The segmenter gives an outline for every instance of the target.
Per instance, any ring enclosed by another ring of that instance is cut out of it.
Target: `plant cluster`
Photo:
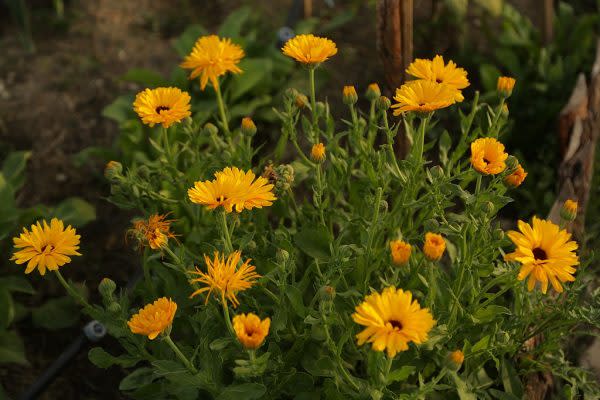
[[[95,347],[88,356],[100,368],[117,364],[130,370],[119,389],[138,399],[275,399],[290,398],[364,399],[521,399],[526,392],[521,380],[541,370],[562,378],[557,390],[573,399],[582,395],[595,399],[600,393],[584,371],[570,365],[559,351],[565,339],[600,325],[600,293],[587,294],[586,268],[591,258],[581,255],[567,228],[577,213],[575,202],[565,204],[562,220],[553,222],[534,217],[505,234],[496,216],[528,174],[499,140],[508,119],[504,109],[516,83],[510,76],[499,79],[494,104],[480,103],[477,91],[467,113],[457,112],[460,122],[454,134],[436,129],[438,113],[450,112],[465,99],[463,89],[470,85],[466,70],[440,56],[416,60],[407,71],[413,78],[397,89],[392,103],[374,83],[367,88],[368,112],[357,109],[358,91],[351,85],[341,90],[348,117],[336,121],[317,93],[315,71],[338,53],[334,41],[312,35],[297,35],[284,45],[282,53],[300,63],[308,76],[308,94],[287,88],[280,108],[272,109],[282,127],[275,147],[265,155],[256,139],[257,127],[250,117],[233,117],[221,89],[226,79],[244,79],[243,48],[220,36],[201,36],[180,65],[200,80],[200,91],[214,91],[217,120],[198,122],[192,96],[178,88],[153,87],[139,93],[132,105],[143,124],[147,151],[142,159],[107,163],[105,174],[111,183],[111,202],[140,212],[129,233],[138,241],[144,277],[132,291],[121,290],[107,277],[98,286],[103,304],[90,304],[63,277],[61,272],[78,252],[79,235],[59,220],[34,224],[15,239],[14,261],[27,265],[26,272],[51,270],[87,313],[104,323],[123,348],[119,356]],[[399,160],[393,146],[399,135],[406,135],[412,146],[407,157]]]

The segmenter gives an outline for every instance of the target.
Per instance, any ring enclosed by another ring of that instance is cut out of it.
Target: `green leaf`
[[[315,228],[305,228],[296,234],[294,238],[294,241],[298,248],[310,256],[318,260],[328,258],[330,255],[329,243],[331,242],[331,238],[327,230],[324,227],[320,226]]]
[[[234,11],[230,13],[221,25],[218,31],[218,35],[221,37],[230,38],[235,38],[240,36],[242,26],[246,23],[250,16],[252,11],[250,7],[244,6],[246,7],[241,7]]]
[[[128,70],[126,74],[121,77],[121,79],[131,82],[138,83],[146,87],[155,88],[153,87],[169,86],[169,82],[161,75],[157,72],[142,68],[133,68]]]
[[[95,347],[89,350],[88,355],[89,360],[95,365],[100,368],[106,369],[113,365],[119,365],[125,368],[131,367],[138,363],[141,360],[139,358],[130,356],[128,355],[114,356],[108,353],[103,349],[99,347]]]
[[[301,291],[297,287],[290,285],[285,285],[285,293],[289,300],[291,305],[294,310],[300,317],[304,318],[306,314],[306,309],[303,302],[303,296]]]
[[[127,376],[120,382],[119,389],[123,391],[135,389],[149,384],[153,382],[156,378],[151,368],[139,368]]]
[[[5,363],[14,363],[23,365],[27,365],[29,364],[25,356],[23,343],[21,339],[15,331],[4,331],[0,330],[0,364]]]
[[[16,292],[28,294],[34,294],[35,291],[28,280],[20,276],[8,276],[0,278],[0,289],[3,288],[10,292]]]
[[[8,290],[4,288],[0,287],[0,330],[4,330],[10,325],[14,318],[15,314],[15,310],[13,300]]]
[[[232,80],[230,87],[231,93],[231,102],[239,98],[256,87],[264,84],[266,77],[271,76],[273,68],[273,63],[270,59],[264,58],[256,58],[252,59],[245,59],[240,62],[240,67],[244,73],[235,75]]]
[[[452,373],[451,375],[455,383],[457,392],[459,396],[460,400],[477,400],[477,398],[468,386],[466,382],[459,377],[457,373]]]
[[[2,173],[7,182],[10,183],[15,191],[21,188],[25,180],[25,174],[24,174],[27,161],[31,155],[31,151],[16,151],[8,154],[2,165]]]
[[[179,38],[174,41],[173,45],[179,56],[184,57],[188,55],[191,51],[194,45],[198,38],[207,34],[208,32],[204,27],[198,24],[194,24],[187,27],[185,31],[181,34]]]
[[[120,96],[112,103],[107,106],[103,109],[102,114],[105,117],[113,120],[119,123],[122,123],[135,116],[134,115],[132,104],[134,100],[133,96]]]
[[[519,398],[522,398],[524,394],[522,383],[517,372],[514,367],[511,360],[504,359],[502,363],[501,370],[501,376],[505,392],[509,393]]]
[[[390,372],[387,378],[387,383],[390,384],[394,382],[407,380],[406,379],[415,372],[416,368],[417,367],[411,366],[403,366],[399,369],[397,369]]]
[[[35,326],[51,330],[57,330],[69,327],[74,325],[79,321],[80,315],[80,310],[76,303],[69,297],[65,296],[60,298],[50,300],[41,306],[32,311],[32,319]]]
[[[496,89],[497,80],[501,75],[500,71],[494,66],[489,64],[482,64],[480,67],[480,74],[483,88],[487,91],[492,91]]]
[[[223,390],[217,398],[217,400],[238,400],[242,399],[247,400],[257,399],[264,395],[267,389],[264,385],[257,383],[246,383],[242,384],[229,386]]]
[[[484,308],[478,309],[472,317],[480,323],[489,323],[489,322],[499,318],[503,315],[510,315],[511,313],[509,309],[505,307],[496,305],[491,305]]]
[[[441,160],[442,165],[446,165],[448,161],[448,153],[450,148],[452,144],[451,138],[448,132],[449,131],[444,130],[439,140],[440,162]]]
[[[55,217],[61,219],[67,224],[73,225],[75,227],[81,227],[96,219],[96,214],[94,206],[82,199],[77,197],[71,197],[61,202],[57,207],[53,209],[48,217]]]
[[[513,395],[509,393],[503,392],[499,390],[493,389],[489,389],[488,391],[490,395],[499,400],[520,400],[521,398]]]

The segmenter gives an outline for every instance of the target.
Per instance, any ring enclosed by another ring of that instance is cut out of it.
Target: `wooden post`
[[[309,18],[312,17],[313,9],[313,4],[312,0],[304,0],[304,16],[305,18]]]
[[[413,0],[377,0],[377,48],[383,63],[385,82],[385,92],[388,96],[396,90],[402,83],[405,79],[405,71],[412,60],[413,56]]]
[[[542,33],[543,37],[544,45],[548,45],[552,41],[553,37],[553,29],[554,11],[554,7],[553,0],[543,0],[543,12]]]

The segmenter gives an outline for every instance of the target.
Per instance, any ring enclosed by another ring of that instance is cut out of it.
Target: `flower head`
[[[235,209],[236,212],[241,212],[245,209],[260,208],[264,206],[270,206],[276,198],[272,191],[274,186],[268,183],[267,179],[263,177],[257,177],[255,180],[255,174],[251,171],[245,172],[235,167],[228,167],[223,170],[215,173],[215,179],[204,181],[197,181],[192,188],[188,189],[188,196],[193,203],[204,205],[211,210],[221,206],[229,213]]]
[[[369,101],[376,101],[381,95],[381,91],[379,85],[376,83],[372,83],[368,85],[365,95],[366,97]]]
[[[255,124],[253,120],[249,117],[245,117],[242,119],[241,126],[241,130],[243,134],[248,136],[252,136],[256,133],[257,129]]]
[[[325,61],[337,53],[337,48],[335,43],[329,39],[315,36],[311,34],[302,34],[294,37],[286,42],[282,50],[283,54],[294,59],[299,62],[304,64],[313,65],[321,63]]]
[[[505,151],[504,145],[494,138],[479,138],[471,143],[471,163],[474,169],[483,174],[488,175],[495,175],[504,171],[506,167],[506,160],[508,155]]]
[[[516,80],[514,79],[515,78],[502,76],[498,78],[497,83],[497,89],[499,93],[502,97],[509,98],[512,93]]]
[[[177,309],[177,304],[170,299],[163,297],[140,309],[139,312],[131,317],[127,324],[131,332],[135,334],[145,335],[151,340],[155,339],[158,335],[162,333],[170,327]]]
[[[77,250],[79,249],[80,237],[70,225],[65,229],[63,221],[53,217],[49,224],[44,220],[31,225],[31,232],[24,227],[22,233],[17,237],[13,238],[14,246],[16,250],[11,258],[17,264],[28,263],[24,273],[29,274],[37,267],[40,275],[45,275],[47,269],[53,271],[66,264],[71,262],[70,256],[77,255],[81,255]]]
[[[128,231],[128,234],[134,237],[138,240],[140,247],[147,246],[154,250],[164,247],[167,243],[169,238],[174,238],[175,236],[170,230],[170,224],[174,221],[166,219],[166,215],[157,214],[153,214],[146,220],[136,220],[133,225],[133,228]]]
[[[351,86],[344,86],[343,91],[343,103],[347,105],[351,105],[355,104],[358,100],[358,96],[355,87],[350,85]]]
[[[439,234],[427,232],[425,236],[425,241],[423,247],[423,252],[426,258],[431,261],[436,261],[442,258],[446,245],[444,238]]]
[[[252,313],[242,314],[236,315],[233,319],[233,327],[237,337],[240,342],[245,348],[254,350],[261,346],[261,345],[268,334],[270,326],[270,319],[266,317],[263,321],[256,315]]]
[[[571,199],[567,199],[564,203],[560,214],[563,219],[567,221],[573,221],[576,219],[578,210],[578,202]]]
[[[390,249],[393,263],[398,266],[405,265],[409,261],[411,254],[412,249],[411,245],[401,240],[394,240],[390,242]]]
[[[182,68],[191,69],[190,80],[200,76],[200,86],[203,91],[210,80],[214,88],[217,84],[218,77],[229,72],[236,74],[243,71],[237,66],[240,61],[245,55],[244,50],[238,45],[231,42],[231,39],[225,38],[220,38],[216,35],[202,36],[197,40],[191,52],[180,65]]]
[[[191,115],[190,108],[190,98],[189,94],[180,90],[181,89],[171,87],[167,88],[162,87],[154,89],[147,89],[138,93],[133,104],[135,111],[144,123],[152,127],[156,124],[161,124],[165,128],[170,127],[173,123],[178,122]]]
[[[528,277],[528,290],[531,291],[539,281],[543,293],[547,292],[549,281],[557,292],[563,292],[562,282],[572,281],[576,279],[571,275],[576,272],[575,266],[579,264],[578,256],[574,251],[579,247],[575,241],[570,240],[571,236],[568,232],[552,222],[533,217],[532,225],[519,220],[518,225],[520,232],[510,230],[507,235],[516,246],[516,250],[512,253],[505,255],[505,261],[517,261],[522,264],[518,277],[520,281]]]
[[[323,143],[319,143],[314,145],[313,144],[311,151],[311,157],[314,161],[318,162],[322,162],[325,160],[326,154],[326,149]]]
[[[195,271],[189,272],[200,277],[190,280],[191,283],[200,283],[206,286],[193,292],[191,298],[201,293],[208,292],[206,298],[207,304],[210,294],[214,291],[218,293],[220,299],[225,303],[228,299],[235,308],[239,303],[236,294],[251,287],[260,276],[255,270],[254,266],[250,265],[251,259],[246,259],[238,269],[238,264],[241,259],[241,251],[235,251],[226,258],[216,251],[212,260],[205,254],[204,259],[207,266],[207,273],[203,272],[196,267]]]
[[[406,71],[410,75],[418,79],[435,82],[449,86],[454,92],[456,101],[460,102],[464,100],[461,90],[469,86],[469,82],[467,78],[467,73],[463,68],[459,68],[453,61],[449,60],[446,65],[442,56],[436,55],[432,60],[426,59],[415,59],[409,66]]]
[[[398,102],[391,107],[395,108],[394,115],[399,115],[404,112],[409,111],[414,111],[424,113],[428,113],[452,105],[455,101],[455,93],[449,86],[430,81],[422,80],[409,81],[400,87],[402,88],[396,89],[394,99]]]
[[[504,178],[504,182],[510,186],[515,187],[515,188],[521,185],[527,176],[528,174],[519,163],[517,166],[515,170]]]
[[[435,322],[428,308],[422,309],[417,301],[413,300],[411,292],[393,287],[388,287],[381,293],[374,293],[366,297],[364,301],[355,308],[355,313],[351,316],[355,322],[366,327],[363,331],[357,335],[358,344],[362,345],[366,342],[372,343],[373,350],[378,351],[386,350],[389,357],[393,357],[399,352],[407,350],[410,342],[420,344],[427,341],[429,333]]]
[[[110,161],[105,165],[104,176],[108,179],[114,179],[118,178],[121,174],[123,170],[122,164],[120,162],[114,161]]]
[[[453,363],[455,367],[460,368],[460,367],[464,361],[464,353],[459,349],[450,353],[449,357],[451,362]]]

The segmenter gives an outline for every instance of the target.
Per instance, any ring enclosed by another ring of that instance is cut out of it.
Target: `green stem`
[[[64,278],[58,269],[54,271],[59,281],[65,289],[70,296],[72,297],[85,308],[90,309],[93,307],[80,295],[80,293],[70,286]]]
[[[477,174],[476,185],[475,191],[475,195],[477,195],[480,193],[482,180],[482,176],[481,174]]]
[[[370,264],[369,266],[371,256],[376,227],[379,219],[379,213],[380,205],[382,198],[383,190],[380,186],[377,189],[373,214],[373,218],[371,224],[369,228],[367,245],[365,263],[364,268],[366,269],[365,274],[364,288],[368,288],[368,282],[370,277],[371,271]]]
[[[183,353],[180,350],[177,345],[173,342],[169,335],[165,336],[163,340],[169,345],[176,355],[180,360],[192,374],[196,374],[198,372],[196,369]]]
[[[226,114],[225,107],[220,88],[220,84],[218,79],[216,79],[212,82],[216,94],[219,111],[220,116],[224,131],[225,131],[229,144],[232,145],[230,136],[230,132],[227,118]]]
[[[250,349],[248,350],[247,350],[249,357],[250,362],[253,364],[255,363],[256,357],[256,353],[254,349]]]
[[[226,253],[229,254],[233,253],[233,247],[229,230],[227,222],[227,218],[225,210],[220,213],[220,219],[219,219],[221,226],[222,234],[222,238],[225,248]]]
[[[148,289],[151,293],[153,297],[156,297],[156,292],[152,278],[150,272],[148,260],[148,248],[144,248],[144,252],[142,262],[144,277],[145,282]]]
[[[393,362],[393,358],[391,357],[387,357],[387,361],[385,371],[385,376],[382,389],[386,387],[387,385],[389,374],[390,373]]]
[[[309,69],[310,91],[310,99],[311,103],[312,115],[313,129],[315,129],[317,124],[316,96],[315,83],[315,67],[310,67]]]
[[[161,133],[163,145],[163,150],[164,148],[166,158],[169,165],[176,169],[177,167],[175,164],[172,153],[169,141],[168,134],[168,129],[163,126],[161,126]]]
[[[221,300],[223,311],[224,317],[228,330],[233,337],[235,338],[236,336],[234,328],[233,328],[230,316],[227,302],[224,295],[221,296]]]
[[[503,97],[502,96],[493,122],[491,127],[490,128],[491,137],[498,137],[499,133],[497,124],[502,113],[502,110],[505,102],[505,98]]]
[[[315,196],[319,203],[315,204],[319,211],[319,217],[322,225],[327,228],[324,218],[324,213],[322,205],[323,203],[323,191],[324,193],[322,172],[320,163],[316,163],[316,171],[317,189],[318,193]]]
[[[421,119],[418,136],[415,141],[415,151],[414,153],[416,165],[422,165],[424,161],[423,158],[424,146],[426,127],[429,119],[429,115],[425,117],[421,117]]]
[[[305,162],[310,166],[314,165],[314,164],[304,153],[300,147],[296,139],[293,139],[291,140],[298,153]]]

